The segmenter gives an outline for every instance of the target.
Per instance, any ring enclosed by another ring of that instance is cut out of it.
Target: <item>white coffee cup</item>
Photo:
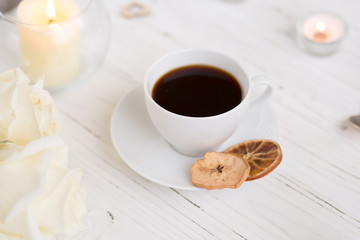
[[[272,92],[272,85],[265,76],[258,76],[250,79],[241,66],[233,59],[223,54],[207,50],[195,49],[187,49],[174,52],[164,56],[155,62],[148,70],[144,82],[144,93],[146,106],[150,117],[155,127],[164,138],[174,149],[183,154],[191,156],[200,156],[209,151],[214,150],[232,135],[249,109],[261,104],[269,98]],[[194,65],[200,65],[198,64],[217,67],[229,73],[235,77],[239,83],[242,89],[242,102],[232,109],[221,114],[207,117],[192,117],[180,115],[169,111],[157,104],[152,97],[152,91],[155,84],[161,77],[170,71],[183,66]],[[253,89],[260,86],[264,86],[258,91],[254,92]]]

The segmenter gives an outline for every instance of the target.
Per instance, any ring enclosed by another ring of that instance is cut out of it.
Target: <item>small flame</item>
[[[316,25],[316,30],[321,33],[324,33],[326,28],[325,24],[322,22],[318,22]]]
[[[49,24],[55,22],[56,17],[56,13],[55,6],[52,0],[47,0],[46,9],[46,14],[49,20]]]

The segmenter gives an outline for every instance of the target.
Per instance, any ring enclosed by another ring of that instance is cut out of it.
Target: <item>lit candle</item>
[[[346,31],[346,24],[341,18],[329,13],[320,13],[308,15],[300,20],[297,25],[298,41],[301,47],[310,52],[316,54],[321,55],[325,55],[330,54],[338,50],[341,41],[345,35]]]
[[[57,90],[76,79],[80,66],[80,33],[79,26],[75,17],[80,11],[78,5],[72,0],[23,0],[18,7],[17,14],[20,22],[25,24],[19,24],[20,49],[21,53],[21,65],[24,70],[32,81],[36,81],[43,76],[45,80],[45,87],[51,90]]]
[[[55,6],[52,0],[47,0],[46,9],[46,13],[49,25],[50,24],[51,24],[55,22],[56,16],[56,11]]]
[[[322,22],[318,22],[315,28],[316,28],[313,38],[314,36],[313,40],[317,42],[324,42],[328,39],[328,35],[326,31],[327,29],[326,30],[326,25]]]

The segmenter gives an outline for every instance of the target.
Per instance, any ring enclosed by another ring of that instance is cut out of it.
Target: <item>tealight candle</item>
[[[80,32],[77,20],[71,19],[81,11],[74,0],[23,0],[17,8],[17,15],[21,23],[19,25],[20,50],[21,54],[21,66],[26,74],[29,76],[32,81],[37,81],[39,78],[44,77],[45,87],[51,90],[58,90],[64,85],[72,81],[77,77],[80,66]]]
[[[314,54],[321,55],[327,55],[333,53],[338,50],[341,42],[347,31],[347,27],[344,21],[339,17],[333,14],[327,13],[317,13],[308,15],[298,21],[297,26],[298,42],[301,47],[306,50]]]

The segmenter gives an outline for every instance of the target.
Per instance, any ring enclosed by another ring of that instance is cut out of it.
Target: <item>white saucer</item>
[[[185,156],[177,152],[162,138],[154,127],[147,113],[144,101],[142,85],[132,91],[120,101],[118,103],[115,108],[112,116],[110,129],[111,133],[111,137],[115,148],[124,161],[135,171],[142,176],[156,183],[166,186],[178,189],[191,190],[202,190],[192,185],[190,170],[193,164],[198,158]],[[259,109],[250,111],[248,117],[244,119],[239,127],[232,137],[220,146],[217,150],[222,151],[233,145],[245,140],[254,139],[271,139],[277,141],[279,136],[278,126],[276,117],[269,105]]]

